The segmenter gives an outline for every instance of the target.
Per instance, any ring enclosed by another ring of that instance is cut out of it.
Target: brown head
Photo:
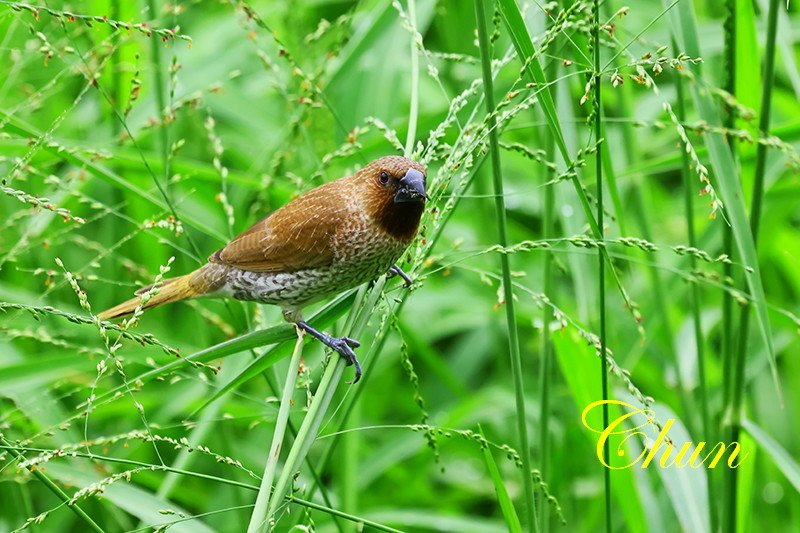
[[[386,156],[373,161],[350,178],[355,181],[365,201],[365,210],[381,228],[393,237],[409,242],[416,233],[426,200],[426,179],[427,169],[416,162],[401,156]]]

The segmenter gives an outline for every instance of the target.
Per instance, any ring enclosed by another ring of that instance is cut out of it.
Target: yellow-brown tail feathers
[[[153,294],[143,307],[144,310],[164,304],[186,299],[201,294],[190,283],[191,274],[182,276],[168,279],[163,281],[162,285],[156,294]],[[107,320],[123,316],[132,313],[141,303],[142,297],[153,286],[148,286],[136,291],[137,296],[104,311],[98,315],[100,319]]]

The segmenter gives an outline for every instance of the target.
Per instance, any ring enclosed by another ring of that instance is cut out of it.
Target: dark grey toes
[[[355,366],[355,376],[353,381],[348,383],[354,384],[358,382],[363,374],[361,366],[355,353],[352,348],[360,347],[359,341],[346,337],[342,337],[340,338],[331,338],[330,343],[331,348],[338,352],[347,362],[349,366]]]
[[[400,276],[404,281],[404,287],[407,288],[412,287],[413,281],[398,265],[393,265],[389,270],[389,274]]]
[[[361,346],[360,342],[358,340],[347,337],[342,337],[341,340],[342,340],[349,346],[353,348],[357,348]]]

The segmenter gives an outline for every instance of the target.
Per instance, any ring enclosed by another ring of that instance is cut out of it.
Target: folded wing
[[[223,264],[254,272],[289,272],[326,266],[334,261],[334,240],[336,233],[348,214],[348,204],[340,189],[332,186],[335,182],[331,182],[304,194],[255,224],[209,258],[210,262]]]

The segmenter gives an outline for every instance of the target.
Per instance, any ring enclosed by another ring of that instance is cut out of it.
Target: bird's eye
[[[389,182],[389,175],[385,172],[381,172],[380,175],[380,182],[385,185]]]

